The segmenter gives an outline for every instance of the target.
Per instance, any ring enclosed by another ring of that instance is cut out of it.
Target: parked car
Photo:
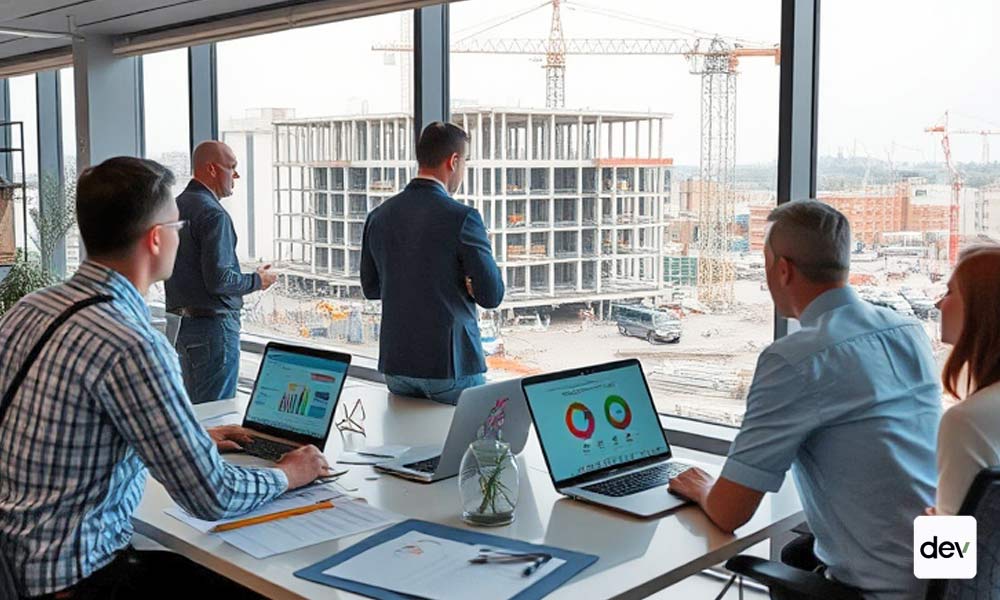
[[[639,337],[646,339],[649,343],[663,342],[676,343],[680,341],[682,330],[681,322],[675,315],[669,312],[639,305],[611,304],[611,316],[616,322],[620,335]]]
[[[936,310],[934,303],[924,293],[913,290],[903,290],[902,295],[911,306],[914,313],[917,317],[925,320],[932,319]]]

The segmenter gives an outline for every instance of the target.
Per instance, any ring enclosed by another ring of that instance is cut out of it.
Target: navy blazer
[[[496,308],[503,300],[504,286],[480,213],[475,209],[457,202],[435,181],[417,178],[411,181],[402,192],[388,200],[369,214],[365,225],[360,269],[361,281],[365,298],[382,300],[379,369],[384,374],[425,378],[455,378],[486,372],[486,363],[480,340],[476,304],[486,308]],[[469,296],[464,283],[467,276],[472,279],[475,299]]]
[[[182,308],[193,308],[220,313],[239,311],[243,304],[242,296],[260,289],[261,281],[257,273],[242,274],[236,251],[237,236],[230,216],[213,193],[199,181],[192,179],[182,193],[176,198],[181,219],[189,222],[180,232],[180,242],[172,275],[165,283],[166,309],[170,311]]]

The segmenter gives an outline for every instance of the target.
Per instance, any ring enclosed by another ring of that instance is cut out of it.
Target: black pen
[[[552,558],[551,555],[545,555],[540,557],[531,565],[525,568],[522,572],[522,576],[525,577],[531,576],[535,572],[543,565],[547,563]]]

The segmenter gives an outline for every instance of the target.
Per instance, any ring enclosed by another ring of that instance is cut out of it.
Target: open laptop
[[[459,398],[444,446],[429,446],[413,448],[398,458],[391,461],[374,465],[377,470],[413,480],[428,483],[458,475],[462,457],[498,403],[504,399],[503,410],[502,440],[510,444],[512,453],[517,454],[524,448],[531,422],[523,397],[520,380],[516,379],[464,389]]]
[[[296,346],[270,341],[266,346],[242,426],[253,431],[253,443],[241,445],[247,454],[274,461],[278,460],[283,454],[303,445],[311,444],[323,451],[333,420],[335,409],[344,385],[351,359],[351,355],[328,350]]]
[[[667,492],[668,480],[693,465],[673,460],[670,447],[659,421],[639,360],[631,359],[526,378],[522,382],[525,397],[553,483],[557,491],[567,496],[643,517],[650,516],[683,505],[688,501]]]

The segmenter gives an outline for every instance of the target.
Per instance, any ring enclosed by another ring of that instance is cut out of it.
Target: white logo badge
[[[920,579],[970,579],[976,576],[977,566],[977,527],[975,518],[971,516],[919,516],[914,521],[914,575]]]

